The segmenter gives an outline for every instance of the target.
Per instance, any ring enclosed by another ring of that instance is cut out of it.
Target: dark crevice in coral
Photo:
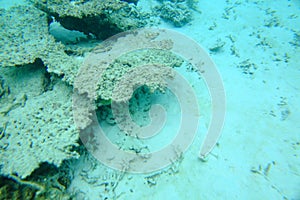
[[[10,90],[8,85],[6,83],[4,78],[0,75],[0,99],[4,97],[9,95],[10,94]]]
[[[46,162],[39,165],[41,166],[33,172],[30,176],[23,180],[21,180],[14,175],[10,177],[0,176],[0,200],[9,199],[24,199],[28,200],[35,199],[71,199],[71,197],[67,194],[66,190],[70,185],[72,178],[67,168],[63,165],[59,168]]]
[[[96,36],[96,38],[101,39],[105,39],[122,31],[121,29],[120,29],[115,25],[110,22],[109,21],[105,15],[101,15],[97,16],[93,16],[87,17],[83,19],[80,19],[73,17],[70,16],[62,18],[57,18],[58,22],[65,28],[71,30],[76,30],[82,32],[88,36],[88,35],[92,34]]]
[[[6,200],[10,199],[14,200],[21,199],[31,200],[35,198],[35,192],[38,191],[27,186],[21,185],[17,183],[13,180],[7,177],[1,176],[0,177],[0,191],[1,197],[0,195],[0,200]]]
[[[138,2],[138,1],[139,0],[120,0],[122,1],[135,4],[136,6]]]
[[[45,72],[45,78],[43,82],[44,88],[45,93],[46,91],[50,91],[53,90],[53,84],[50,83],[52,83],[51,78],[51,74],[47,72]]]

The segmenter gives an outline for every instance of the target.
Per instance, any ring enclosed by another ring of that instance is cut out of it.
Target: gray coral
[[[112,93],[114,92],[115,97],[119,98],[123,95],[127,101],[131,96],[131,92],[128,91],[126,96],[124,92],[128,90],[128,85],[124,84],[122,86],[123,89],[120,88],[120,91],[114,91],[116,84],[123,79],[124,79],[124,75],[128,73],[131,78],[132,79],[139,77],[138,83],[142,83],[145,82],[152,90],[159,89],[163,90],[164,86],[163,81],[168,76],[172,77],[172,73],[168,69],[181,66],[184,61],[180,58],[168,51],[158,50],[153,49],[149,50],[146,50],[128,53],[115,60],[113,64],[106,69],[99,81],[98,97],[103,100],[112,100]],[[161,65],[166,66],[159,69],[161,73],[155,77],[151,81],[151,72],[148,71],[148,69],[142,73],[143,67],[148,65]],[[139,73],[135,72],[133,68],[136,68],[140,66]],[[128,76],[127,79],[130,79]]]
[[[49,91],[43,92],[45,88],[45,69],[36,69],[31,66],[27,66],[20,69],[13,68],[9,69],[1,69],[1,73],[4,74],[4,78],[10,87],[11,93],[1,100],[1,104],[11,105],[7,112],[0,112],[1,137],[0,140],[0,149],[1,155],[0,159],[1,173],[5,175],[16,174],[21,178],[25,178],[29,175],[44,162],[60,166],[63,160],[71,158],[77,158],[78,154],[72,148],[78,145],[79,134],[73,122],[72,113],[72,103],[71,98],[72,92],[72,88],[64,84],[61,80],[57,80]],[[23,75],[24,72],[32,75],[24,80]],[[26,81],[27,87],[23,87],[22,81]],[[17,70],[23,73],[16,73]]]
[[[145,26],[149,22],[150,18],[149,14],[141,12],[134,4],[129,4],[128,2],[117,0],[90,0],[78,2],[74,1],[64,0],[47,0],[43,1],[37,0],[31,0],[36,7],[46,12],[49,16],[53,16],[58,21],[62,24],[61,25],[70,30],[75,30],[80,31],[88,35],[91,34],[95,35],[99,39],[104,39],[117,33],[132,29],[140,28]]]
[[[95,107],[90,103],[96,101],[98,106],[110,104],[112,100],[119,102],[125,102],[131,99],[134,90],[138,87],[144,85],[150,88],[151,91],[159,90],[164,91],[167,85],[166,81],[174,77],[171,68],[180,67],[184,60],[173,53],[169,50],[173,48],[173,41],[166,38],[159,38],[160,33],[154,29],[128,32],[117,36],[112,39],[105,42],[94,50],[86,59],[78,74],[74,82],[74,87],[76,92],[74,100],[75,116],[85,116],[75,120],[81,130],[88,126],[91,120],[88,120]],[[154,68],[150,66],[156,66]]]
[[[82,94],[90,94],[89,84],[91,77],[97,82],[96,95],[89,96],[90,100],[100,102],[110,103],[114,92],[118,100],[125,101],[130,100],[132,89],[131,85],[117,91],[113,91],[116,83],[128,72],[132,72],[131,76],[139,78],[137,83],[149,86],[152,90],[165,88],[165,77],[172,77],[172,73],[167,68],[181,66],[183,60],[167,50],[172,48],[172,41],[167,39],[155,40],[158,33],[151,31],[143,35],[135,35],[134,32],[128,33],[114,42],[110,41],[108,46],[104,45],[96,48],[91,54],[99,55],[102,63],[107,61],[105,55],[115,52],[124,53],[123,45],[142,45],[141,48],[149,47],[150,49],[142,51],[129,53],[119,57],[105,70],[101,64],[92,62],[95,66],[94,71],[88,71],[85,77],[78,81],[85,84],[79,86],[75,84],[75,78],[79,71],[83,58],[78,59],[65,53],[66,46],[56,42],[53,36],[49,34],[49,16],[42,11],[32,6],[19,6],[6,10],[0,10],[1,31],[0,38],[4,45],[0,53],[0,69],[1,73],[0,82],[0,117],[0,146],[1,156],[0,161],[1,173],[5,175],[17,174],[20,178],[24,178],[31,174],[42,163],[47,162],[58,166],[66,159],[79,157],[73,149],[78,143],[79,136],[78,131],[73,123],[72,102],[72,86]],[[122,16],[128,20],[123,22],[122,17],[118,19],[119,14],[125,11],[133,11],[134,15],[139,13],[126,2],[121,3],[118,1],[108,0],[98,4],[92,12],[101,12],[93,14],[98,16],[103,14],[112,23],[118,24],[118,31],[134,28],[129,21],[139,24],[140,17],[134,17]],[[65,6],[61,8],[56,7],[60,13],[56,13],[61,20],[71,14],[76,15],[80,20],[91,15],[85,10],[65,10]],[[140,76],[131,70],[148,64],[153,65],[159,64],[167,67],[159,68],[154,77],[149,77],[146,71]],[[85,129],[90,123],[89,112],[96,108],[88,106],[78,112],[85,112],[79,128]],[[90,8],[96,1],[72,1],[72,7]],[[40,2],[47,7],[39,7],[44,10],[52,8],[49,3],[54,7],[64,1],[45,0]],[[102,77],[93,77],[96,71],[105,71]],[[33,70],[24,70],[29,66],[38,66],[38,68],[28,68]],[[41,4],[36,3],[37,8]]]
[[[48,19],[46,14],[36,8],[29,6],[19,6],[6,10],[1,10],[0,21],[2,27],[0,37],[0,41],[3,41],[3,47],[0,54],[1,86],[1,90],[0,125],[1,129],[0,146],[1,156],[0,161],[1,169],[1,173],[5,175],[16,174],[21,178],[25,178],[43,162],[47,162],[59,166],[63,160],[75,157],[79,155],[71,149],[78,144],[79,134],[72,120],[72,103],[71,99],[72,89],[60,80],[49,90],[51,80],[48,79],[49,75],[44,68],[43,64],[47,67],[47,71],[57,74],[70,83],[80,66],[78,62],[64,52],[64,46],[56,41],[48,32]],[[30,63],[35,63],[35,65],[26,65]],[[32,68],[32,66],[38,66],[38,68]],[[8,66],[19,66],[18,68]]]
[[[48,72],[54,73],[60,76],[63,76],[64,80],[71,84],[80,66],[81,62],[67,55],[64,51],[64,45],[56,42],[53,36],[50,35],[48,31],[48,18],[46,14],[39,10],[31,6],[19,6],[6,10],[1,10],[0,17],[1,28],[0,41],[2,41],[3,46],[0,53],[0,66],[18,66],[33,63],[38,60],[42,60],[44,64],[47,68]]]
[[[173,25],[177,27],[181,27],[185,25],[191,21],[192,19],[192,14],[189,8],[185,3],[180,3],[167,1],[165,2],[155,8],[159,16],[165,20],[172,23]]]

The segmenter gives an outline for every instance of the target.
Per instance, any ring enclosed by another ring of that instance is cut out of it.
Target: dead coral
[[[44,162],[51,163],[59,167],[63,160],[70,158],[78,158],[78,153],[72,149],[78,145],[79,134],[73,123],[72,112],[72,88],[66,85],[59,79],[55,80],[51,89],[42,93],[38,90],[43,90],[38,86],[44,84],[44,79],[40,78],[44,75],[44,68],[39,68],[24,79],[22,73],[7,72],[6,70],[26,72],[24,68],[0,68],[5,80],[10,88],[10,94],[5,98],[1,99],[3,104],[11,105],[5,113],[1,113],[0,122],[1,127],[0,150],[1,155],[0,160],[1,169],[0,170],[2,174],[7,176],[15,174],[20,178],[25,178],[29,175]],[[17,101],[25,95],[25,99]],[[38,91],[31,91],[34,87]],[[28,86],[24,88],[24,82]]]
[[[55,19],[61,23],[61,25],[70,30],[77,30],[82,32],[88,35],[91,34],[95,35],[99,39],[104,39],[117,33],[128,30],[133,29],[144,27],[150,19],[149,14],[143,13],[133,4],[129,4],[128,2],[117,0],[105,0],[101,1],[97,0],[90,0],[82,2],[77,2],[66,0],[47,0],[43,1],[37,0],[31,0],[37,8],[41,9],[49,15],[55,17]]]
[[[152,90],[159,89],[163,90],[165,88],[165,84],[163,84],[163,79],[169,76],[172,77],[172,72],[171,74],[170,68],[178,67],[182,65],[183,60],[169,52],[160,50],[150,49],[152,50],[146,50],[128,53],[115,60],[113,64],[106,69],[99,81],[99,88],[97,91],[98,98],[105,100],[111,100],[113,92],[116,98],[125,100],[129,100],[133,91],[131,87],[125,82],[123,85],[119,83],[121,87],[118,91],[113,91],[117,83],[123,79],[125,74],[129,74],[130,77],[127,77],[127,80],[132,80],[138,78],[140,84],[144,83],[149,86]],[[159,65],[165,66],[158,69],[157,76],[153,76],[149,70],[150,69],[144,69],[148,66],[152,65]],[[140,67],[138,71],[134,69]]]
[[[165,2],[155,8],[156,11],[161,18],[171,23],[175,26],[177,27],[181,27],[185,25],[191,21],[192,19],[192,14],[189,8],[186,4],[182,3],[172,2],[167,1]]]
[[[1,27],[0,41],[2,41],[3,46],[0,52],[0,66],[18,66],[33,63],[39,59],[43,61],[44,65],[46,65],[48,72],[54,73],[63,77],[64,80],[71,84],[76,74],[81,62],[68,55],[64,52],[64,45],[57,43],[53,37],[48,33],[48,18],[46,14],[39,10],[31,6],[19,6],[6,10],[0,10],[0,19]]]

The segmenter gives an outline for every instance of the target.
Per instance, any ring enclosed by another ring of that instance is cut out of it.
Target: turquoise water
[[[300,72],[299,64],[300,26],[300,2],[295,0],[273,1],[244,1],[240,0],[216,1],[191,0],[173,1],[166,0],[112,1],[77,0],[71,1],[24,1],[20,0],[8,1],[0,0],[1,11],[0,91],[0,199],[189,199],[277,199],[300,200],[300,136],[299,132]]]

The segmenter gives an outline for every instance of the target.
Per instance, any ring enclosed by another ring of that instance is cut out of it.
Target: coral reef
[[[59,79],[52,77],[52,80],[47,78],[47,72],[39,66],[31,65],[18,68],[0,68],[2,76],[9,88],[10,92],[5,98],[1,98],[1,105],[8,105],[5,107],[1,107],[0,118],[1,131],[0,146],[1,158],[0,156],[1,174],[8,176],[14,174],[23,179],[30,175],[41,163],[45,162],[60,166],[63,160],[71,158],[76,158],[80,155],[72,149],[78,145],[79,134],[73,123],[72,112],[72,102],[71,98],[72,92],[72,88],[64,83]],[[27,78],[22,75],[27,74]]]
[[[70,30],[75,30],[80,31],[88,35],[92,34],[99,39],[105,39],[117,33],[132,29],[144,27],[150,20],[150,15],[142,12],[134,5],[125,1],[115,0],[106,0],[102,1],[96,0],[80,1],[58,0],[46,0],[42,1],[38,0],[31,0],[36,7],[46,12],[49,16],[53,16],[61,25]],[[134,3],[137,1],[129,1]]]
[[[111,100],[113,91],[115,92],[114,95],[118,98],[125,97],[124,101],[128,101],[131,97],[132,91],[128,91],[128,84],[124,83],[119,91],[114,91],[116,84],[123,79],[125,74],[130,74],[131,78],[129,77],[126,79],[134,80],[137,76],[133,69],[140,66],[150,65],[161,64],[168,67],[172,67],[172,68],[181,66],[183,60],[176,56],[170,52],[166,51],[152,49],[150,50],[146,50],[135,52],[131,52],[124,55],[115,60],[113,64],[107,68],[99,82],[99,88],[97,91],[98,97],[103,100]],[[172,73],[168,70],[164,71],[163,69],[169,69],[163,67],[160,72],[158,76],[154,77],[153,76],[154,80],[150,80],[151,78],[147,72],[143,73],[144,77],[140,76],[139,77],[141,85],[144,81],[153,91],[156,89],[163,89],[164,87],[162,83],[164,78],[168,77],[168,76],[172,77]],[[138,74],[142,74],[141,70],[144,70],[141,68]],[[117,93],[121,91],[123,93]]]
[[[8,177],[24,180],[43,163],[48,163],[59,167],[65,159],[78,158],[79,154],[74,149],[78,144],[79,134],[73,122],[72,109],[72,96],[74,88],[82,94],[91,92],[88,84],[76,88],[75,79],[86,55],[90,48],[81,48],[74,45],[70,48],[56,41],[54,37],[49,33],[49,26],[52,15],[66,28],[82,31],[86,34],[92,34],[101,39],[118,32],[143,26],[148,23],[149,15],[139,12],[134,4],[122,1],[114,0],[97,1],[93,0],[86,1],[48,0],[39,1],[31,0],[35,6],[21,6],[13,7],[7,10],[0,10],[0,24],[2,28],[0,36],[3,46],[0,52],[0,117],[0,166],[1,174]],[[127,101],[132,97],[133,85],[124,85],[117,91],[113,91],[116,85],[128,72],[132,72],[127,78],[139,77],[137,84],[149,86],[151,93],[155,90],[163,90],[166,84],[164,78],[173,76],[168,67],[179,67],[183,63],[182,59],[168,51],[172,45],[172,41],[166,40],[154,41],[157,36],[155,32],[149,32],[146,37],[128,33],[122,37],[98,47],[88,55],[95,54],[105,62],[105,55],[114,51],[123,52],[123,45],[128,44],[132,45],[137,44],[148,45],[150,49],[127,53],[117,58],[105,70],[102,77],[96,77],[97,86],[96,95],[88,98],[97,102],[96,106],[107,105],[111,103],[113,92],[117,101]],[[158,64],[163,67],[157,69],[156,76],[149,77],[146,69],[141,76],[133,70],[138,67]],[[78,80],[84,83],[89,82],[93,74],[86,74],[86,79]],[[82,128],[87,127],[90,122],[88,116],[85,117]],[[87,114],[96,107],[83,107],[87,110],[79,111]],[[96,63],[96,70],[102,70],[102,66]],[[181,19],[179,23],[185,23]],[[72,27],[75,23],[77,27]]]
[[[136,87],[144,85],[149,87],[151,94],[156,90],[164,91],[166,84],[166,79],[174,77],[170,67],[180,67],[184,61],[182,59],[168,51],[158,50],[151,49],[151,50],[136,51],[125,54],[118,58],[104,70],[100,77],[97,76],[99,70],[103,70],[101,65],[98,64],[91,59],[86,59],[96,66],[81,69],[80,75],[76,78],[74,88],[81,94],[73,98],[74,106],[73,112],[76,117],[81,116],[76,121],[77,128],[84,129],[92,122],[90,119],[90,113],[101,106],[110,105],[113,99],[116,102],[125,102],[130,100]],[[100,62],[106,62],[106,51],[96,53],[98,59],[104,59]],[[116,41],[114,49],[119,49],[117,44],[122,44],[122,42],[118,43]],[[94,86],[94,83],[97,83],[96,91],[93,90]],[[125,37],[128,41],[130,43],[132,38]],[[96,102],[95,107],[89,101]],[[150,66],[151,70],[146,66]],[[152,75],[156,73],[156,77]],[[132,85],[133,81],[136,84]]]
[[[33,63],[38,59],[42,60],[48,71],[63,77],[64,80],[71,84],[76,74],[81,62],[67,55],[64,51],[64,45],[56,42],[53,36],[50,35],[48,31],[48,18],[46,14],[39,10],[31,6],[18,6],[7,10],[0,10],[0,16],[1,30],[0,39],[3,45],[0,55],[0,66],[18,66]]]
[[[180,2],[175,2],[165,1],[160,5],[155,8],[155,9],[159,16],[167,21],[172,23],[173,25],[177,27],[181,27],[185,25],[191,21],[192,19],[192,14],[188,6],[184,3]]]
[[[42,12],[32,7],[26,7],[21,6],[17,7],[14,7],[9,10],[0,10],[0,16],[1,30],[0,39],[2,46],[2,51],[0,55],[0,66],[10,66],[21,65],[25,64],[32,63],[38,58],[44,57],[46,52],[47,48],[52,49],[54,40],[53,38],[47,37],[48,35],[47,19],[46,15]]]
[[[88,119],[91,112],[96,109],[89,103],[96,101],[98,107],[102,105],[108,104],[113,100],[116,102],[128,102],[132,96],[133,92],[136,87],[144,85],[149,87],[151,91],[159,90],[164,91],[166,84],[166,80],[171,79],[173,75],[171,68],[179,67],[183,64],[183,59],[169,51],[173,45],[172,40],[157,38],[160,32],[152,31],[134,31],[119,35],[111,40],[105,42],[94,50],[85,61],[74,83],[75,92],[74,105],[74,110],[75,116],[86,116],[79,119],[75,119],[77,126],[82,130],[92,122]],[[120,55],[115,58],[107,55]],[[148,68],[149,64],[152,67]]]
[[[80,153],[77,149],[82,148],[79,143],[79,128],[87,128],[90,122],[89,115],[91,110],[101,110],[99,119],[115,123],[110,109],[104,108],[112,102],[113,92],[117,101],[130,101],[130,108],[132,112],[137,108],[144,109],[150,109],[150,93],[156,90],[163,90],[166,84],[164,78],[174,76],[169,68],[182,66],[183,60],[169,51],[172,41],[156,41],[153,49],[149,49],[127,53],[115,59],[105,71],[102,77],[97,77],[98,87],[96,91],[96,96],[91,100],[96,101],[96,107],[84,107],[82,118],[82,126],[75,127],[72,106],[86,101],[72,103],[73,88],[79,90],[83,88],[76,88],[75,79],[87,55],[95,53],[99,55],[108,53],[115,49],[122,52],[122,42],[133,44],[150,44],[155,37],[155,33],[149,33],[149,37],[143,42],[144,37],[139,38],[130,34],[124,38],[116,41],[108,46],[102,45],[91,51],[98,44],[99,40],[123,31],[142,27],[153,22],[149,14],[142,13],[136,6],[137,0],[124,1],[114,0],[97,1],[93,0],[79,0],[75,1],[63,0],[30,0],[34,6],[27,5],[13,7],[6,10],[0,10],[0,24],[1,28],[0,39],[2,46],[0,53],[0,192],[0,198],[9,199],[72,199],[67,193],[72,178],[68,164],[70,160],[79,158]],[[57,42],[50,29],[53,17],[63,26],[68,29],[82,31],[88,45],[80,46],[76,40],[70,44]],[[128,74],[130,79],[138,77],[137,85],[147,85],[134,93],[132,85],[124,84],[116,91],[114,89],[117,83]],[[150,77],[147,69],[141,69],[142,75],[133,70],[139,67],[158,64],[162,67],[157,69],[156,76]],[[114,188],[110,189],[104,188],[114,196]],[[135,119],[148,116],[134,114]],[[147,96],[145,101],[140,101],[140,96]],[[90,42],[95,35],[96,43]],[[97,68],[103,67],[98,64]]]
[[[3,34],[0,37],[1,40],[6,41],[3,51],[0,55],[2,59],[0,65],[3,66],[18,66],[30,63],[42,61],[49,73],[54,73],[60,77],[70,85],[73,85],[74,79],[77,74],[79,69],[82,64],[83,57],[79,58],[74,56],[65,54],[66,46],[56,42],[53,36],[48,33],[48,17],[41,11],[33,7],[27,6],[19,6],[6,11],[2,11],[1,19],[4,24]],[[100,101],[104,100],[109,102],[111,99],[111,94],[114,86],[115,80],[119,80],[121,76],[134,67],[149,64],[159,63],[171,67],[180,66],[182,61],[174,55],[167,52],[156,52],[152,50],[145,52],[139,53],[118,59],[113,65],[108,68],[101,80],[96,80],[99,82],[99,86],[95,100]],[[131,38],[129,43],[136,43],[137,39],[135,38]],[[162,84],[156,84],[155,88],[163,87]],[[121,51],[122,51],[122,47],[115,46]],[[5,112],[7,113],[11,108],[8,107]],[[84,57],[84,52],[79,53]],[[88,110],[93,108],[88,108],[89,109],[82,112],[88,112]],[[162,82],[161,80],[157,79],[157,82]],[[97,47],[99,51],[102,47]],[[101,51],[105,52],[104,47]],[[162,46],[168,44],[161,44]]]

